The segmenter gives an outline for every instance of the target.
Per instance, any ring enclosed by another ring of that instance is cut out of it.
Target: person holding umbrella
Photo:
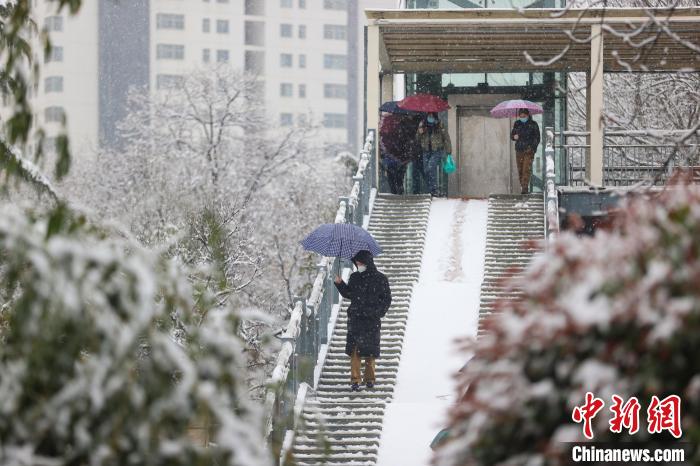
[[[532,165],[537,148],[540,142],[540,130],[538,125],[531,117],[532,114],[543,114],[542,106],[532,101],[517,99],[502,102],[495,106],[490,112],[493,117],[498,118],[517,118],[511,132],[511,140],[515,141],[516,159],[522,195],[529,193],[529,184],[532,171]]]
[[[445,126],[439,121],[438,113],[450,108],[448,102],[436,95],[420,93],[406,97],[397,103],[400,108],[417,112],[422,112],[427,115],[421,122],[414,137],[420,146],[421,156],[418,161],[422,168],[423,179],[427,182],[430,193],[434,196],[438,196],[437,177],[437,172],[445,155],[451,153],[451,141]]]
[[[387,278],[383,273],[379,272],[374,264],[372,252],[366,250],[360,250],[351,259],[357,270],[350,275],[348,283],[344,282],[341,277],[336,275],[334,282],[340,294],[352,302],[347,310],[348,318],[348,329],[346,339],[345,353],[351,357],[351,391],[359,391],[361,382],[365,383],[366,388],[372,389],[376,381],[375,370],[375,358],[380,357],[381,317],[384,317],[391,304],[391,292]],[[365,359],[364,374],[361,374],[361,358]]]
[[[437,176],[437,170],[441,167],[444,156],[452,151],[449,133],[439,120],[437,113],[428,113],[427,117],[419,124],[416,136],[422,150],[423,166],[423,174],[428,186],[430,193],[434,197],[438,195]]]
[[[521,108],[518,112],[518,118],[515,122],[511,134],[511,139],[515,141],[516,161],[518,171],[522,194],[528,194],[533,161],[538,146],[540,142],[540,130],[538,124],[532,118],[527,108]]]

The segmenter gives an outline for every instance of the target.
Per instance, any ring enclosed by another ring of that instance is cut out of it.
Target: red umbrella
[[[440,97],[429,94],[415,94],[405,98],[398,103],[398,107],[408,110],[423,112],[440,112],[449,109],[450,107],[446,101]]]

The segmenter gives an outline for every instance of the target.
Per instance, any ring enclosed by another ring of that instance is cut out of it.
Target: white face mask
[[[362,273],[367,270],[365,269],[367,268],[366,265],[358,265],[357,268],[358,272]]]

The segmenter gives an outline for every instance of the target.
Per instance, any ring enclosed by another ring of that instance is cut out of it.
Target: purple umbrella
[[[538,104],[530,101],[517,99],[515,100],[509,100],[500,103],[490,111],[491,115],[495,118],[517,118],[519,110],[525,108],[529,110],[530,114],[542,114],[544,109]]]

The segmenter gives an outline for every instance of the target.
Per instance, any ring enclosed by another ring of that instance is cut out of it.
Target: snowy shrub
[[[672,440],[668,433],[650,435],[647,431],[647,409],[653,395],[663,398],[674,394],[682,397],[682,441],[689,442],[696,463],[700,441],[700,259],[700,190],[694,186],[681,185],[668,188],[662,194],[641,196],[626,203],[612,231],[600,231],[594,238],[579,238],[567,233],[558,238],[547,252],[536,258],[520,282],[526,293],[521,301],[501,303],[503,313],[485,322],[485,335],[470,346],[475,355],[460,379],[460,400],[451,417],[451,439],[437,452],[436,461],[440,466],[474,464],[559,464],[566,451],[564,442],[583,442],[582,425],[572,422],[573,407],[583,405],[588,390],[605,402],[605,406],[593,420],[594,441],[618,441],[635,442]],[[613,393],[626,400],[635,395],[641,404],[639,433],[612,434],[609,429]]]
[[[270,464],[262,434],[260,410],[248,398],[244,376],[243,344],[237,336],[238,318],[225,304],[217,305],[208,294],[192,290],[186,269],[136,244],[113,238],[62,208],[54,209],[50,216],[29,214],[14,207],[3,207],[0,216],[0,301],[4,302],[0,322],[0,465],[236,465],[245,466]],[[207,421],[209,448],[191,434],[191,427]]]

